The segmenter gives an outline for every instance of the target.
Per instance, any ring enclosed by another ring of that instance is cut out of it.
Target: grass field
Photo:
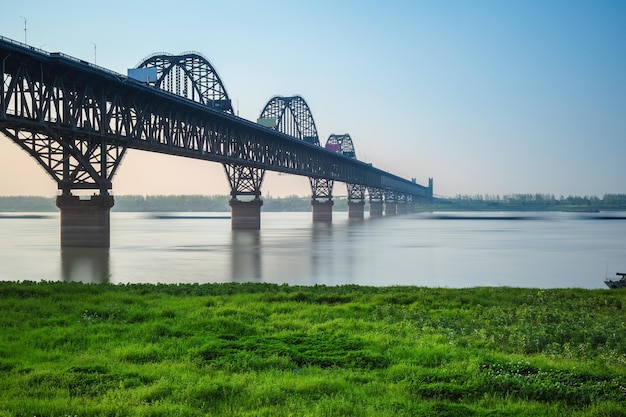
[[[403,287],[297,287],[260,284],[162,285],[87,285],[72,283],[4,283],[0,284],[0,417],[11,416],[460,416],[626,416],[626,291],[567,289],[468,288],[458,289]]]

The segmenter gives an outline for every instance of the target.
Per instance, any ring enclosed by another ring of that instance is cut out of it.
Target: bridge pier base
[[[352,201],[348,201],[348,217],[351,219],[363,219],[364,217],[364,208],[365,202],[363,201],[358,201],[354,202]]]
[[[381,201],[370,201],[370,217],[382,217],[383,215],[383,202]]]
[[[315,200],[311,200],[312,210],[313,222],[332,222],[332,208],[335,203],[331,200],[322,202]]]
[[[397,207],[397,203],[395,202],[385,202],[385,215],[389,216],[396,215],[397,213],[396,209]]]
[[[396,203],[396,214],[400,215],[408,213],[407,212],[407,204],[406,202],[402,202],[400,203]]]
[[[79,199],[79,196],[67,195],[59,195],[56,200],[56,204],[60,211],[60,239],[61,247],[110,247],[110,210],[114,203],[114,198],[110,195],[94,195],[88,200]]]
[[[260,220],[261,206],[263,205],[263,201],[259,199],[255,199],[251,201],[241,201],[233,199],[228,201],[231,208],[231,230],[260,230]]]

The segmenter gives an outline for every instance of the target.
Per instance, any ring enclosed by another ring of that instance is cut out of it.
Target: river
[[[506,286],[542,288],[578,287],[583,288],[604,288],[603,279],[626,271],[626,213],[564,213],[504,212],[424,213],[378,218],[366,218],[362,221],[350,221],[344,212],[334,212],[333,224],[312,224],[311,213],[262,213],[262,231],[230,231],[229,213],[128,213],[112,212],[111,217],[111,249],[61,249],[59,245],[59,218],[57,213],[0,213],[0,281],[68,281],[124,283],[168,283],[265,282],[296,285],[335,285],[352,284],[378,286],[407,285],[434,287]]]

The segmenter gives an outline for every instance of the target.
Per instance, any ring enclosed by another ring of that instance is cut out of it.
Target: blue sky
[[[451,1],[267,1],[89,2],[67,1],[45,2],[24,0],[1,5],[0,35],[24,41],[24,16],[27,20],[27,43],[48,51],[58,51],[93,62],[95,42],[97,64],[121,73],[154,52],[199,51],[215,66],[241,117],[255,121],[266,102],[274,95],[302,95],[311,107],[322,142],[332,133],[349,133],[355,142],[357,157],[406,178],[414,177],[423,185],[433,176],[436,194],[446,196],[484,194],[547,193],[558,196],[626,193],[626,1]],[[229,192],[221,165],[129,151],[114,181],[114,194],[220,194]],[[56,186],[36,163],[4,137],[0,137],[0,195],[56,194]],[[267,176],[262,193],[274,195],[309,195],[307,178],[272,175]],[[343,195],[345,187],[339,183],[334,194]]]

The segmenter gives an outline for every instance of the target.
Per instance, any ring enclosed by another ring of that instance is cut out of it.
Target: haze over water
[[[60,249],[58,214],[22,218],[9,213],[0,217],[0,280],[7,281],[69,281],[127,283],[265,282],[296,285],[336,285],[351,284],[381,286],[406,285],[437,287],[502,286],[549,288],[562,287],[602,288],[605,275],[612,277],[617,272],[626,272],[626,221],[623,213],[607,214],[621,219],[602,219],[603,213],[445,213],[404,215],[353,222],[348,220],[347,213],[335,212],[333,224],[312,224],[311,213],[262,213],[262,231],[231,231],[227,213],[169,213],[159,216],[148,213],[115,213],[111,214],[111,246],[110,250]]]

